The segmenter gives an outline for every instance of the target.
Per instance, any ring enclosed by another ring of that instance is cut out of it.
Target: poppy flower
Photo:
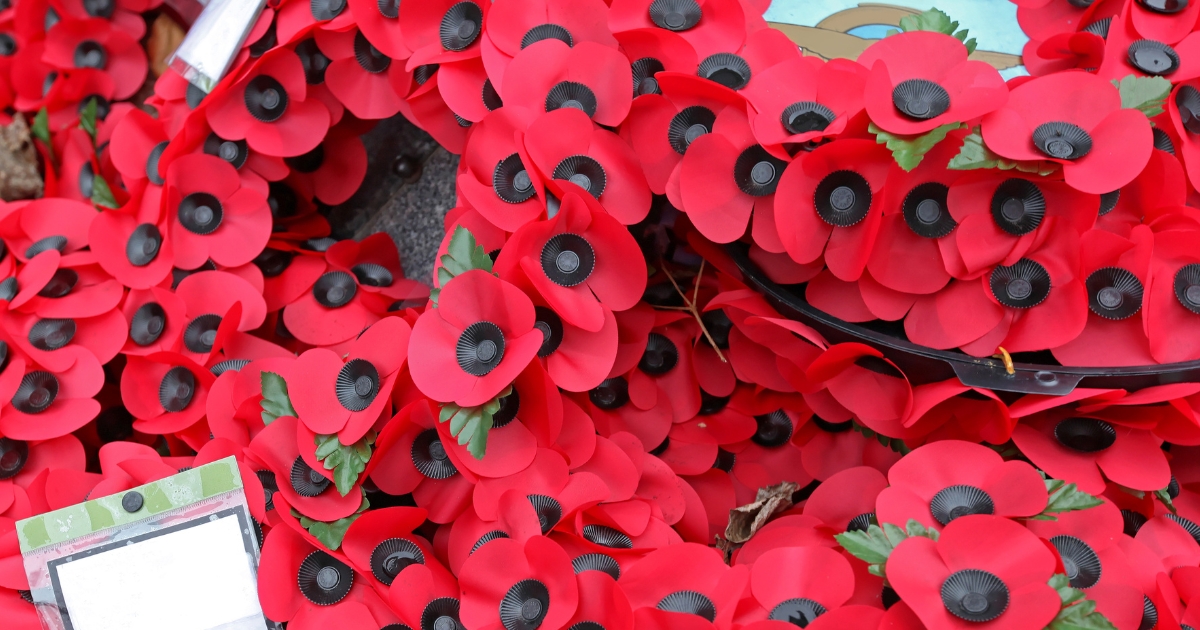
[[[386,317],[368,328],[349,346],[345,361],[337,354],[324,348],[313,348],[299,356],[287,376],[292,400],[301,421],[315,433],[325,435],[337,433],[342,443],[353,444],[369,431],[388,404],[397,373],[403,363],[411,329],[402,318]]]
[[[90,202],[96,175],[101,171],[90,136],[80,129],[68,129],[59,134],[56,139],[60,141],[61,159],[59,166],[56,196],[81,201]],[[114,194],[119,197],[119,192]]]
[[[399,20],[399,4],[388,1],[381,2],[368,0],[347,0],[356,25],[373,46],[395,60],[406,60],[412,53],[404,41]]]
[[[74,432],[92,420],[100,411],[100,404],[93,398],[100,390],[104,381],[104,374],[99,362],[85,347],[71,347],[59,350],[66,356],[74,356],[74,361],[67,369],[53,372],[44,370],[20,357],[12,357],[0,378],[0,400],[6,401],[0,416],[0,433],[9,438],[26,441],[47,440]]]
[[[572,108],[561,108],[538,116],[530,125],[525,137],[525,148],[541,175],[541,179],[560,200],[565,196],[568,182],[595,198],[609,214],[625,225],[631,225],[644,219],[650,210],[651,194],[632,149],[616,134],[597,127],[581,112]]]
[[[523,543],[506,539],[496,540],[482,547],[464,562],[460,575],[462,593],[461,616],[464,626],[481,628],[502,625],[506,627],[563,627],[574,614],[579,602],[579,591],[569,557],[559,546],[548,538],[534,537]]]
[[[343,240],[329,246],[326,252],[326,258],[332,268],[350,271],[357,280],[360,288],[366,293],[392,300],[425,300],[429,290],[419,282],[405,278],[395,241],[385,233],[376,233],[360,240]]]
[[[314,3],[287,3],[278,7],[275,17],[277,39],[284,42],[293,42],[301,32],[311,32],[316,30],[343,31],[354,23],[354,15],[349,9],[346,0],[318,0]]]
[[[804,265],[823,257],[827,268],[842,281],[858,280],[869,259],[880,225],[882,214],[879,209],[884,186],[893,160],[887,149],[867,140],[839,140],[817,148],[801,159],[793,161],[780,177],[777,198],[780,204],[775,216],[779,236],[785,249],[794,261]]]
[[[1194,232],[1184,231],[1167,231],[1154,235],[1154,254],[1151,264],[1150,288],[1143,317],[1152,355],[1158,362],[1167,363],[1192,360],[1200,357],[1200,337],[1195,332],[1194,322],[1200,312],[1200,261],[1191,245]]]
[[[580,596],[578,608],[566,627],[578,627],[582,624],[591,623],[603,628],[615,630],[633,628],[633,613],[627,597],[622,589],[612,577],[600,571],[583,571],[576,574],[577,584]]]
[[[984,62],[967,59],[967,49],[961,41],[948,35],[924,31],[901,33],[882,39],[868,47],[858,58],[859,63],[870,70],[863,97],[867,113],[875,124],[886,131],[902,135],[919,135],[945,124],[969,121],[1000,108],[1008,99],[1008,88],[995,68]]]
[[[57,198],[44,198],[29,202],[0,219],[0,235],[4,236],[8,249],[23,263],[45,251],[55,249],[61,254],[71,254],[87,246],[90,224],[97,214],[93,206],[81,202]]]
[[[55,249],[41,253],[19,270],[17,277],[17,295],[11,298],[8,305],[11,311],[38,315],[43,318],[90,318],[106,314],[115,308],[121,299],[120,284],[100,268],[91,257],[84,253],[61,257]]]
[[[607,26],[608,5],[601,0],[584,0],[577,2],[558,0],[501,0],[499,7],[493,5],[494,13],[490,13],[486,25],[486,35],[499,51],[510,57],[515,57],[525,48],[544,39],[557,39],[571,46],[581,42],[593,42],[616,49],[617,43]]]
[[[472,150],[465,153],[461,158],[465,168],[461,169],[456,180],[458,187],[466,201],[488,221],[499,228],[515,231],[528,222],[541,216],[544,206],[536,191],[541,187],[540,176],[516,136],[526,127],[511,108],[499,108],[475,124],[472,129]]]
[[[925,537],[910,537],[897,546],[889,557],[887,579],[903,600],[930,630],[961,628],[964,621],[1000,628],[1045,627],[1062,608],[1057,592],[1047,584],[1057,564],[1053,553],[1033,534],[1019,524],[997,516],[972,515],[958,519],[944,529],[937,543]]]
[[[1091,3],[1081,6],[1069,2],[1065,3],[1048,0],[1018,0],[1013,3],[1017,5],[1016,17],[1021,29],[1033,40],[1044,41],[1057,34],[1075,32],[1087,25],[1094,11],[1091,7]],[[1106,4],[1111,3],[1101,3],[1101,7]]]
[[[446,555],[449,567],[456,575],[460,574],[463,563],[478,550],[492,541],[502,539],[512,539],[522,544],[530,538],[542,536],[542,530],[537,511],[529,500],[517,490],[501,495],[494,520],[483,520],[471,509],[465,510],[450,526]]]
[[[122,30],[135,39],[141,39],[145,33],[146,23],[140,14],[152,10],[161,4],[160,0],[115,0],[103,2],[86,2],[82,0],[63,0],[54,6],[75,19],[101,18],[110,21],[114,27]]]
[[[753,417],[757,425],[755,434],[743,442],[729,445],[726,449],[735,455],[730,470],[740,506],[754,501],[758,489],[777,484],[783,481],[792,481],[803,487],[812,481],[803,467],[802,455],[799,447],[793,440],[799,428],[811,418],[811,412],[800,402],[778,395],[757,400],[739,400],[737,406],[744,413]],[[781,408],[780,403],[790,405]]]
[[[182,299],[170,290],[160,287],[154,287],[146,290],[136,289],[129,292],[122,305],[121,310],[127,322],[128,330],[128,340],[120,352],[129,356],[145,356],[153,353],[172,350],[190,322],[187,317],[187,306]]]
[[[475,477],[469,479],[462,473],[457,455],[443,445],[435,424],[439,421],[433,416],[428,400],[421,399],[409,404],[399,411],[382,429],[376,443],[376,456],[372,459],[379,462],[371,474],[371,479],[380,490],[395,495],[412,494],[417,505],[429,511],[430,520],[440,523],[452,523],[469,506]]]
[[[756,433],[758,425],[754,418],[728,405],[729,397],[716,397],[701,391],[701,408],[694,419],[671,425],[669,436],[650,452],[666,462],[678,475],[702,475],[716,464],[721,457],[737,457],[723,448],[747,440]]]
[[[219,350],[235,331],[245,332],[259,327],[265,319],[266,309],[260,290],[256,285],[229,271],[203,271],[186,276],[180,281],[174,292],[185,304],[183,343],[176,351],[204,366],[214,351]],[[131,324],[131,337],[136,333],[152,343],[153,331],[158,325],[159,313],[147,308],[142,320]],[[163,314],[170,315],[164,308]],[[147,326],[143,332],[141,325]]]
[[[1057,33],[1044,41],[1031,39],[1025,45],[1022,51],[1022,58],[1030,75],[1037,77],[1072,70],[1085,70],[1097,68],[1103,63],[1105,41],[1104,32],[1096,33],[1085,30],[1078,32]]]
[[[837,403],[851,412],[860,423],[887,436],[899,433],[897,425],[907,415],[912,403],[912,390],[907,378],[894,363],[883,357],[878,350],[860,343],[845,343],[832,346],[809,364],[804,375],[808,383],[822,385]]]
[[[944,381],[919,385],[913,388],[913,403],[908,415],[904,420],[904,434],[910,444],[915,440],[927,442],[949,439],[1002,444],[1010,439],[1015,420],[1010,416],[1008,408],[994,392],[986,389],[967,387],[955,378]]]
[[[356,630],[365,630],[378,626],[364,600],[378,597],[363,577],[352,568],[341,554],[333,555],[312,545],[286,525],[271,528],[264,542],[258,571],[259,597],[266,617],[287,621],[290,627],[301,629],[317,629],[331,624]]]
[[[627,432],[636,436],[644,445],[661,445],[671,431],[673,420],[673,415],[669,405],[657,405],[657,396],[649,400],[630,396],[628,379],[621,374],[606,379],[587,393],[586,403],[582,396],[576,399],[589,415],[600,435],[608,437],[618,433]]]
[[[696,52],[686,40],[672,31],[656,28],[644,28],[614,33],[622,51],[630,61],[633,78],[633,90],[635,102],[641,96],[662,93],[658,74],[667,70],[676,76],[690,76],[695,71],[697,64]]]
[[[631,100],[632,71],[627,59],[613,47],[582,40],[572,46],[559,39],[551,38],[533,43],[514,57],[505,73],[505,83],[498,88],[504,103],[526,110],[531,115],[563,109],[577,109],[599,124],[617,127],[628,114]]]
[[[396,93],[387,74],[406,72],[401,64],[393,64],[392,58],[374,46],[360,30],[352,29],[342,32],[320,30],[315,33],[316,40],[322,52],[330,61],[325,71],[325,85],[352,114],[363,120],[374,120],[390,117],[401,110],[402,96]]]
[[[515,287],[484,272],[474,270],[458,276],[441,290],[438,308],[426,311],[417,322],[410,345],[411,369],[414,381],[423,393],[437,399],[455,402],[461,406],[476,406],[498,395],[534,357],[542,343],[543,335],[533,327],[535,316],[530,300]]]
[[[367,162],[366,151],[359,136],[359,130],[350,125],[337,125],[330,130],[320,145],[305,154],[284,159],[285,164],[292,170],[292,182],[297,183],[305,195],[315,197],[325,204],[336,205],[345,202],[358,190],[366,174]]]
[[[815,489],[804,504],[803,514],[817,519],[836,532],[852,531],[865,531],[867,524],[879,522],[875,512],[877,495],[887,487],[888,482],[883,473],[873,467],[859,466],[840,471],[830,476]]]
[[[929,443],[913,451],[891,467],[887,475],[891,485],[880,493],[877,503],[877,515],[880,523],[902,524],[913,518],[927,527],[942,529],[958,518],[973,514],[993,514],[1010,518],[1027,517],[1040,513],[1046,506],[1047,497],[1044,482],[1036,469],[1024,462],[1014,460],[1006,462],[994,451],[986,447],[954,440]]]
[[[249,452],[257,462],[262,464],[273,473],[278,481],[275,499],[277,509],[281,498],[306,517],[325,522],[332,522],[355,513],[360,507],[362,497],[358,483],[344,496],[334,487],[331,470],[327,470],[316,458],[312,445],[315,436],[296,420],[289,417],[280,417],[273,421],[254,437],[249,447]]]
[[[740,48],[746,37],[746,19],[743,4],[732,0],[693,0],[671,1],[637,0],[614,0],[610,5],[608,24],[614,35],[637,29],[658,28],[678,34],[694,48],[698,57],[703,58],[716,53]]]
[[[1047,160],[1063,165],[1063,176],[1068,184],[1081,191],[1097,194],[1107,193],[1132,181],[1145,166],[1154,145],[1149,122],[1141,112],[1122,108],[1120,95],[1115,87],[1105,79],[1084,73],[1058,73],[1026,82],[1013,89],[1006,105],[988,114],[982,121],[982,134],[989,148],[1004,157],[1015,160]],[[1065,105],[1067,100],[1088,103],[1086,110]]]
[[[309,287],[284,309],[282,319],[288,331],[302,341],[311,345],[330,346],[345,342],[379,319],[394,300],[379,292],[365,290],[364,285],[373,284],[383,285],[385,280],[391,279],[397,288],[411,287],[410,281],[394,278],[385,265],[365,264],[346,269],[326,268]],[[303,280],[309,278],[315,270],[305,269]]]
[[[821,616],[839,607],[849,599],[854,589],[854,576],[848,561],[836,551],[821,547],[788,547],[773,550],[758,557],[751,568],[749,588],[757,608],[738,616],[745,622],[768,619],[806,626]]]
[[[1021,452],[1050,476],[1076,484],[1081,491],[1096,495],[1103,491],[1105,478],[1126,487],[1148,491],[1165,488],[1169,483],[1170,469],[1159,446],[1163,442],[1134,418],[1130,426],[1121,423],[1111,416],[1080,413],[1070,402],[1044,401],[1038,396],[1028,395],[1010,406],[1011,414],[1021,420],[1014,430],[1012,439]],[[1090,393],[1076,391],[1080,396]]]
[[[363,575],[374,578],[373,584],[378,588],[392,586],[401,572],[413,565],[422,565],[432,573],[436,582],[454,584],[454,578],[438,561],[433,548],[423,537],[414,531],[425,522],[426,512],[420,508],[402,507],[392,507],[368,511],[358,518],[347,531],[343,543],[342,550],[351,564]]]
[[[213,93],[205,111],[210,125],[219,136],[231,140],[246,140],[250,147],[267,155],[285,157],[302,155],[318,146],[331,123],[329,111],[319,100],[307,98],[305,71],[300,59],[291,49],[280,48],[263,55],[236,82]]]
[[[72,347],[84,349],[103,363],[111,362],[125,342],[125,322],[119,311],[112,309],[102,314],[88,317],[42,317],[33,314],[27,315],[10,312],[3,317],[2,325],[15,344],[33,361],[54,372],[66,370],[77,361],[75,355],[64,351]]]
[[[1107,31],[1104,61],[1095,74],[1105,80],[1119,80],[1131,74],[1138,76],[1169,76],[1172,82],[1180,82],[1196,78],[1200,73],[1200,66],[1196,62],[1196,55],[1200,46],[1200,35],[1183,31],[1186,36],[1174,41],[1160,41],[1141,34],[1135,24],[1134,11],[1128,10],[1114,16]]]
[[[46,45],[44,40],[27,40],[24,46],[18,48],[12,56],[11,69],[11,83],[14,94],[14,106],[21,111],[34,111],[55,102],[64,80],[60,80],[60,73],[52,66],[42,60]]]
[[[847,125],[864,109],[863,94],[868,72],[862,65],[849,60],[837,59],[826,62],[817,57],[803,57],[782,62],[766,69],[742,92],[757,112],[752,118],[751,124],[758,142],[765,146],[796,145],[812,147],[828,137],[835,137],[847,129]]]
[[[826,481],[842,471],[853,467],[866,466],[885,472],[899,458],[899,454],[860,432],[853,430],[853,422],[848,416],[844,419],[827,419],[815,414],[797,430],[796,442],[800,445],[801,459],[805,472],[815,479]]]
[[[122,401],[138,421],[134,422],[135,429],[144,433],[164,434],[182,431],[201,419],[206,412],[206,398],[214,380],[212,372],[177,354],[159,354],[154,359],[131,357],[121,376]]]
[[[648,554],[622,574],[618,583],[629,598],[639,628],[643,623],[656,624],[648,627],[686,627],[730,627],[737,606],[749,581],[749,570],[743,566],[728,567],[715,549],[692,543],[685,543],[660,548]],[[706,623],[691,620],[688,615],[700,616]],[[680,572],[679,567],[688,567],[688,571]]]
[[[161,192],[144,184],[139,194],[135,194],[127,205],[120,209],[110,209],[97,215],[90,226],[89,239],[91,249],[101,267],[123,285],[132,289],[148,289],[161,283],[170,273],[175,264],[174,251],[171,240],[165,237],[168,228],[161,211]]]
[[[413,53],[408,59],[406,69],[412,71],[419,66],[430,64],[443,64],[480,56],[479,43],[487,15],[493,5],[489,2],[477,3],[471,0],[435,0],[407,7],[399,13],[399,23],[404,43]]]
[[[261,191],[243,187],[235,168],[222,159],[203,154],[191,154],[174,160],[167,172],[163,203],[164,211],[175,216],[170,222],[170,237],[175,254],[176,265],[185,269],[194,269],[210,259],[223,266],[234,267],[248,263],[263,250],[270,235],[270,210]]]
[[[1186,195],[1188,177],[1179,159],[1164,151],[1155,150],[1152,154],[1147,166],[1133,182],[1113,192],[1101,196],[1100,214],[1094,226],[1125,237],[1149,215],[1145,210],[1183,206]],[[1186,153],[1189,145],[1185,143],[1182,150]],[[1190,165],[1193,160],[1186,160]]]
[[[106,71],[114,80],[114,98],[121,100],[129,99],[143,85],[148,67],[148,61],[136,38],[116,28],[107,20],[99,19],[83,20],[64,20],[59,22],[47,32],[46,47],[42,57],[45,62],[61,70],[76,68],[93,68]]]

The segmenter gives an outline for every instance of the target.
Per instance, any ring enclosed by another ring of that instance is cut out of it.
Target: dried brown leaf
[[[792,506],[791,496],[800,489],[798,484],[786,481],[776,485],[760,488],[757,492],[755,502],[731,510],[725,536],[729,542],[741,544],[747,541],[764,525],[771,519]]]

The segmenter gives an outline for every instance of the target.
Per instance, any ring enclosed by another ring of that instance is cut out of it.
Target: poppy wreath
[[[236,457],[262,543],[258,593],[266,617],[293,630],[471,630],[1096,629],[1200,629],[1200,383],[1182,380],[1136,390],[1081,387],[1066,395],[1019,395],[906,372],[870,345],[831,342],[805,323],[781,315],[751,284],[726,248],[742,248],[762,275],[841,320],[885,326],[919,345],[983,358],[999,353],[1097,369],[1200,361],[1200,67],[1199,2],[1162,0],[1015,0],[1029,76],[1006,77],[973,56],[975,40],[937,9],[909,16],[855,60],[809,57],[762,19],[768,0],[269,0],[222,82],[206,94],[169,69],[144,90],[149,65],[140,44],[158,0],[0,0],[0,123],[28,115],[45,182],[43,197],[0,204],[0,626],[40,629],[16,540],[15,521],[138,486],[223,457]],[[368,170],[361,134],[399,113],[462,158],[432,279],[408,279],[390,237],[335,240],[324,210],[353,196]]]

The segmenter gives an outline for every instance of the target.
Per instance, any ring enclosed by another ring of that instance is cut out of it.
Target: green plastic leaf
[[[903,529],[894,524],[886,523],[881,526],[871,523],[865,531],[849,531],[835,536],[835,540],[848,552],[868,564],[870,573],[886,580],[886,563],[893,549],[907,538],[914,537],[925,537],[935,541],[938,539],[938,531],[926,528],[915,519],[910,519]]]
[[[1062,480],[1054,479],[1044,479],[1045,485],[1049,496],[1047,506],[1038,516],[1045,517],[1056,514],[1087,509],[1101,505],[1102,501],[1094,496],[1078,490],[1075,483],[1067,483]],[[1045,518],[1039,518],[1035,520],[1054,520]]]
[[[269,424],[277,418],[283,416],[297,417],[297,413],[291,405],[286,382],[279,374],[263,370],[261,374],[261,381],[263,398],[260,404],[262,409],[261,417],[265,425]]]
[[[96,128],[97,112],[97,99],[93,97],[89,99],[87,104],[81,112],[79,127],[89,135],[94,146],[96,141],[97,127]]]
[[[976,48],[976,40],[972,38],[968,39],[968,29],[958,29],[959,22],[952,20],[946,13],[934,8],[919,14],[906,16],[900,19],[899,24],[901,30],[905,32],[922,31],[936,32],[952,36],[964,43],[969,54],[974,52]],[[889,30],[887,34],[891,35],[900,31]]]
[[[485,250],[478,245],[472,233],[462,226],[457,226],[447,247],[447,253],[439,257],[440,264],[436,269],[439,288],[431,290],[431,300],[436,308],[441,287],[445,287],[454,277],[475,269],[481,269],[493,274],[492,260]]]
[[[496,397],[481,406],[464,408],[452,403],[444,404],[439,413],[439,422],[449,422],[450,435],[457,439],[458,444],[466,446],[468,452],[477,459],[483,459],[486,453],[489,432],[493,425],[493,416],[500,410],[501,400],[513,392],[511,385]]]
[[[1117,630],[1106,617],[1097,611],[1095,602],[1087,599],[1083,591],[1070,587],[1068,576],[1061,574],[1056,574],[1049,580],[1048,584],[1058,592],[1062,605],[1060,611],[1047,627],[1050,630]]]
[[[93,188],[92,192],[91,201],[96,207],[103,208],[114,209],[120,207],[116,201],[111,189],[102,175],[96,173],[93,178],[92,183]]]
[[[32,135],[49,147],[51,143],[47,109],[44,107],[38,111],[33,120],[31,131]]]
[[[351,524],[357,520],[369,507],[369,502],[364,495],[360,507],[354,514],[332,522],[315,521],[293,510],[293,514],[297,516],[302,527],[328,549],[332,551],[339,549],[346,532]]]
[[[1058,170],[1058,165],[1048,161],[1014,161],[1003,159],[985,146],[979,127],[976,127],[965,139],[959,154],[952,158],[946,167],[952,170],[969,170],[993,168],[1003,170],[1016,170],[1021,172],[1034,173],[1041,176],[1050,175]]]
[[[1154,493],[1157,498],[1169,509],[1171,513],[1176,514],[1177,512],[1167,488],[1165,488],[1160,490],[1156,490]]]
[[[1114,79],[1113,83],[1120,92],[1122,108],[1141,110],[1149,118],[1159,115],[1164,111],[1165,102],[1172,88],[1171,82],[1161,77],[1141,77],[1130,75],[1118,81]]]
[[[364,472],[371,455],[371,448],[377,438],[374,432],[370,432],[353,445],[342,444],[336,435],[316,435],[315,442],[317,447],[315,453],[318,460],[323,462],[325,469],[333,471],[334,482],[340,494],[344,497],[352,491],[360,475]]]

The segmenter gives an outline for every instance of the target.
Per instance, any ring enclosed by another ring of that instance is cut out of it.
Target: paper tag
[[[228,70],[249,33],[253,28],[267,0],[207,0],[207,5],[192,25],[186,37],[171,58],[169,66],[206,93],[213,89]]]

